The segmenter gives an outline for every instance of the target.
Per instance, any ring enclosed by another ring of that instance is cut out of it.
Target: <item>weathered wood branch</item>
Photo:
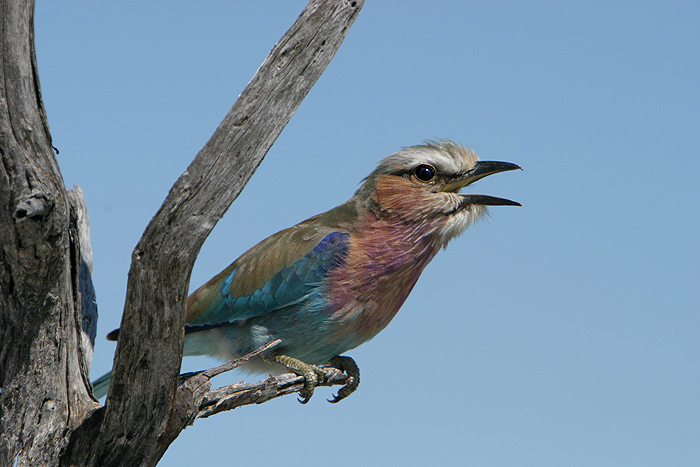
[[[168,446],[179,434],[182,430],[191,425],[198,419],[205,418],[246,405],[260,404],[281,396],[298,393],[304,387],[304,378],[293,374],[283,374],[276,377],[270,375],[265,379],[256,383],[240,382],[211,390],[211,379],[221,373],[235,369],[250,359],[280,342],[278,339],[242,357],[215,368],[180,375],[175,404],[168,423],[168,429],[161,434],[158,454],[162,456]],[[339,369],[331,367],[323,367],[325,377],[319,381],[317,386],[345,385],[349,377]],[[102,422],[104,414],[104,407],[99,407],[79,429],[90,431],[97,429]],[[73,444],[69,449],[76,449]]]
[[[271,375],[257,383],[240,382],[211,390],[211,379],[223,373],[237,368],[255,356],[279,344],[281,340],[277,339],[244,356],[211,369],[180,375],[175,405],[168,426],[170,430],[163,434],[164,437],[170,436],[174,438],[184,429],[200,418],[206,418],[220,412],[228,411],[245,405],[260,404],[281,396],[297,393],[303,388],[305,378],[289,373],[275,377]],[[324,367],[325,378],[319,382],[318,386],[330,386],[346,384],[348,376],[339,369],[331,367]]]
[[[337,51],[361,7],[362,1],[312,0],[289,30],[274,48],[212,136],[172,188],[163,204],[147,227],[132,256],[125,307],[106,406],[97,438],[83,430],[74,442],[92,447],[92,456],[83,465],[154,465],[181,428],[171,425],[178,395],[176,391],[184,338],[184,304],[187,294],[191,270],[202,243],[238,195],[292,115]],[[73,456],[80,450],[72,449]]]
[[[275,377],[270,375],[264,380],[254,384],[246,383],[237,383],[206,392],[200,403],[196,418],[206,418],[220,412],[231,410],[245,405],[260,404],[281,396],[299,393],[303,388],[305,378],[288,373]],[[324,367],[325,379],[319,382],[318,386],[333,386],[347,384],[348,376],[340,370],[333,367]]]

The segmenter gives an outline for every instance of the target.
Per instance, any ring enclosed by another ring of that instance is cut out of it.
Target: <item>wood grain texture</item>
[[[68,443],[70,432],[93,407],[86,370],[88,362],[82,348],[79,285],[80,255],[77,208],[69,197],[54,155],[41,95],[34,53],[33,0],[1,0],[0,5],[0,385],[0,465],[57,465],[61,448]]]

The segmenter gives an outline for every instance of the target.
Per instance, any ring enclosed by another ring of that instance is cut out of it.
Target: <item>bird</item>
[[[338,206],[270,236],[248,250],[221,272],[192,293],[187,299],[184,355],[208,355],[223,360],[231,360],[254,350],[275,339],[282,340],[277,346],[250,360],[243,368],[251,373],[269,373],[276,369],[290,371],[305,378],[299,401],[306,404],[324,376],[320,365],[328,364],[348,373],[347,382],[329,402],[337,402],[355,391],[359,384],[359,368],[352,358],[342,354],[371,339],[387,326],[409,295],[424,269],[441,249],[487,213],[487,206],[522,206],[518,202],[487,195],[460,193],[462,189],[488,175],[522,168],[514,163],[481,160],[468,146],[441,139],[401,149],[382,159],[349,200]],[[92,385],[97,399],[106,393],[110,376],[109,372]],[[107,336],[113,340],[118,339],[118,328]]]

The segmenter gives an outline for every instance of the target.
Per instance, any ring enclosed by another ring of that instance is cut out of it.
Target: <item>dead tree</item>
[[[209,140],[174,185],[133,251],[119,341],[115,357],[112,382],[105,407],[94,401],[88,379],[95,319],[89,275],[91,261],[85,204],[80,191],[67,191],[54,154],[46,113],[42,102],[34,50],[33,0],[0,0],[0,277],[0,466],[77,465],[86,466],[155,465],[178,434],[196,419],[251,402],[258,402],[301,389],[299,377],[270,378],[256,385],[239,384],[211,391],[208,379],[233,365],[179,377],[184,335],[184,306],[191,270],[202,243],[248,181],[287,122],[335,54],[361,8],[364,1],[312,0],[277,44]],[[329,369],[325,385],[343,383],[344,375]]]

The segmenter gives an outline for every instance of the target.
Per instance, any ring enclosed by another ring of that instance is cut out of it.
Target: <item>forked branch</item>
[[[284,374],[276,377],[271,375],[257,383],[250,383],[240,382],[211,390],[211,379],[223,373],[237,368],[252,358],[280,343],[280,339],[270,342],[250,353],[217,367],[206,370],[181,375],[173,414],[174,418],[169,423],[173,430],[178,432],[200,418],[206,418],[215,414],[237,408],[245,405],[260,404],[281,396],[299,392],[304,386],[304,377],[291,374]],[[340,370],[333,367],[324,367],[325,378],[319,382],[318,386],[330,386],[346,384],[349,377]]]

